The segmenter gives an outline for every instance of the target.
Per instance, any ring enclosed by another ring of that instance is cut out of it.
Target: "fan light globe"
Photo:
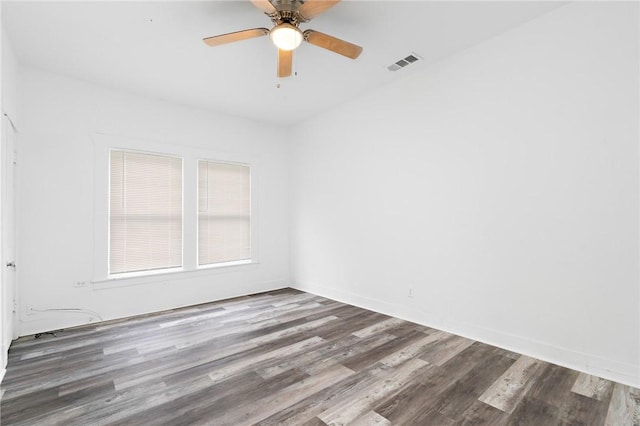
[[[301,44],[303,37],[302,32],[296,27],[287,23],[283,23],[274,27],[269,34],[271,40],[279,49],[287,51],[293,50]]]

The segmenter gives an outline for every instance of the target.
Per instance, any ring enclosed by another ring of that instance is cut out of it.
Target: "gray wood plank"
[[[542,371],[543,364],[538,360],[525,356],[521,356],[498,380],[479,397],[480,401],[506,412],[511,413],[533,384],[535,379]]]
[[[488,364],[494,361],[496,355],[492,347],[478,343],[476,343],[442,366],[430,365],[432,367],[428,374],[413,379],[411,383],[397,394],[383,399],[373,409],[395,424],[414,424],[422,419],[434,419],[439,408],[445,410],[447,405],[459,404],[461,408],[469,404],[468,398],[457,386],[461,381],[476,382],[485,382],[485,388],[490,379],[482,376]],[[472,400],[484,390],[482,386],[478,385],[478,390],[469,389],[473,394]],[[461,400],[453,402],[448,399],[453,395],[462,395]],[[497,377],[502,371],[491,373],[491,378]],[[509,365],[501,365],[498,367],[504,371]],[[451,416],[449,412],[444,416],[451,419],[457,416]],[[511,360],[502,362],[509,364]]]
[[[411,377],[417,374],[419,370],[430,367],[427,363],[419,359],[412,359],[403,364],[393,371],[383,380],[379,381],[360,392],[353,400],[345,401],[322,413],[318,417],[329,425],[340,425],[347,424],[355,420],[360,416],[372,409],[374,404],[380,399],[399,390],[409,382]]]
[[[292,426],[303,424],[327,410],[342,402],[354,399],[354,395],[358,394],[387,376],[390,369],[382,364],[378,366],[356,373],[333,385],[328,387],[305,399],[282,410],[259,423],[262,426]]]
[[[214,382],[218,382],[224,380],[249,368],[255,368],[255,364],[265,361],[276,359],[280,357],[305,351],[311,348],[314,348],[325,342],[323,338],[313,337],[257,356],[247,359],[242,359],[217,369],[209,373],[209,378]]]
[[[401,364],[409,359],[417,357],[423,353],[428,345],[438,342],[451,335],[444,332],[437,332],[428,335],[406,346],[401,348],[396,352],[394,352],[382,358],[379,362],[389,366],[394,367]]]
[[[581,373],[578,377],[571,391],[581,395],[602,401],[605,395],[609,392],[609,388],[614,384],[607,380],[585,373]]]
[[[503,411],[477,400],[462,414],[459,423],[461,425],[467,426],[476,425],[482,425],[501,426],[507,424],[508,419],[508,415]]]
[[[613,392],[605,421],[605,426],[628,425],[640,425],[640,393],[638,390],[622,384],[616,383],[613,388]]]
[[[287,387],[271,395],[261,399],[250,405],[244,405],[241,409],[226,413],[216,420],[217,424],[235,426],[241,424],[252,424],[264,419],[285,408],[286,406],[294,404],[328,386],[355,373],[342,365],[337,365],[316,375],[305,379]],[[194,423],[194,424],[208,425],[209,419],[203,419]]]
[[[390,318],[383,321],[377,323],[356,331],[352,333],[354,336],[362,338],[372,335],[404,323],[404,321],[396,318]]]
[[[390,426],[391,422],[377,413],[373,411],[369,411],[358,418],[354,421],[350,423],[350,426]]]
[[[436,345],[432,345],[420,358],[430,363],[441,366],[447,362],[458,354],[466,349],[474,343],[475,341],[458,336],[450,336],[450,337],[442,340]]]

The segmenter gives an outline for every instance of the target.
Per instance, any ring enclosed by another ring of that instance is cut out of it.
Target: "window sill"
[[[100,290],[138,285],[161,283],[195,277],[245,271],[257,268],[260,262],[249,260],[243,261],[227,262],[225,263],[201,266],[196,269],[185,269],[181,268],[161,271],[139,272],[108,277],[107,279],[96,279],[91,282],[93,290]]]
[[[197,270],[208,270],[221,268],[225,268],[237,266],[246,265],[254,263],[251,259],[247,259],[243,260],[234,261],[219,263],[202,265],[198,266]]]
[[[101,281],[107,282],[115,280],[119,280],[133,278],[161,275],[183,272],[186,271],[181,267],[177,267],[175,268],[170,268],[151,270],[144,271],[128,272],[109,275],[106,280]]]

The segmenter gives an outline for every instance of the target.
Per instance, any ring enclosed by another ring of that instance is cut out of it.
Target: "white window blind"
[[[119,150],[111,150],[110,159],[110,235],[109,268],[110,274],[141,271],[148,271],[182,266],[182,158],[139,153]]]
[[[198,266],[250,259],[250,168],[247,166],[199,160],[198,165]]]

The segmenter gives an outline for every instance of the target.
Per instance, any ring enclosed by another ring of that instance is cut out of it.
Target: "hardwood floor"
[[[1,424],[6,425],[323,425],[504,425],[640,425],[640,394],[639,390],[440,331],[298,291],[287,289],[61,331],[54,336],[20,338],[12,344],[7,372],[1,387]]]

